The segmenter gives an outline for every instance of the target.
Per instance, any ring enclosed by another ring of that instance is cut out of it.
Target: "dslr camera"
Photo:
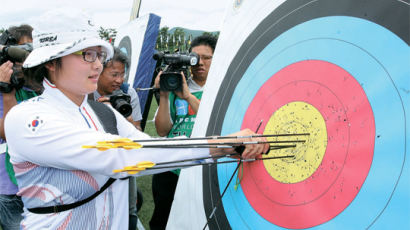
[[[131,115],[132,113],[132,107],[130,103],[131,99],[131,96],[127,94],[123,93],[124,92],[120,89],[113,91],[114,92],[110,95],[107,95],[109,98],[110,103],[112,106],[114,108],[125,117],[127,117]]]
[[[163,63],[166,65],[161,76],[160,81],[160,91],[182,91],[182,82],[181,71],[185,73],[185,77],[188,77],[187,71],[189,66],[194,66],[198,64],[200,59],[199,55],[193,52],[187,54],[179,53],[171,54],[160,52],[153,54],[154,59]]]
[[[32,44],[28,43],[23,45],[17,45],[16,39],[11,36],[7,30],[2,33],[0,37],[0,65],[10,60],[14,64],[18,62],[22,63],[27,57],[33,49]],[[0,92],[7,93],[11,92],[14,89],[20,89],[24,84],[24,80],[23,75],[21,67],[13,66],[13,73],[10,80],[10,83],[0,82]]]

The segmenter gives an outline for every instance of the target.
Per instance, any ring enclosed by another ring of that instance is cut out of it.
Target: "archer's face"
[[[75,54],[71,54],[61,58],[61,68],[57,68],[55,64],[51,64],[49,68],[51,73],[52,82],[69,98],[76,103],[81,103],[85,95],[95,91],[97,88],[97,82],[100,75],[102,71],[102,65],[101,61],[97,57],[94,62],[89,62],[85,61],[82,55]],[[97,52],[101,52],[101,47],[89,47],[82,51],[93,50]]]

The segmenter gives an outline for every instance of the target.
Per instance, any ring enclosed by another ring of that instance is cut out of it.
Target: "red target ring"
[[[300,101],[310,104],[319,111],[325,121],[328,141],[325,153],[321,163],[314,173],[306,179],[297,183],[282,183],[274,178],[269,174],[261,161],[244,165],[244,177],[241,183],[242,189],[251,206],[265,219],[282,227],[291,228],[306,228],[318,225],[330,220],[339,214],[351,203],[363,184],[369,171],[372,161],[374,149],[375,124],[371,107],[365,93],[357,81],[347,72],[334,64],[324,61],[311,60],[298,62],[290,65],[273,75],[260,89],[249,106],[244,118],[242,128],[251,127],[263,120],[267,121],[279,108],[291,102]],[[265,121],[260,130],[265,130]],[[358,148],[366,145],[366,149]]]

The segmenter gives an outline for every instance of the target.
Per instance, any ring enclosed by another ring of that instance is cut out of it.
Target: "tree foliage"
[[[189,30],[185,30],[184,28],[178,27],[174,29],[172,33],[170,32],[169,27],[165,26],[160,29],[156,42],[156,49],[159,51],[170,52],[172,53],[178,51],[182,52],[186,52],[189,50],[191,42],[194,38],[193,34],[189,33]],[[202,35],[206,34],[208,35],[215,36],[217,39],[219,36],[219,32],[203,32]]]
[[[106,29],[102,27],[100,27],[98,31],[100,37],[105,40],[111,43],[111,44],[115,44],[114,43],[116,36],[117,32],[116,29],[112,28],[108,28]]]
[[[168,33],[169,29],[166,25],[159,30],[158,36],[156,42],[156,49],[161,51],[169,49],[168,48],[168,42],[167,44],[168,38]]]

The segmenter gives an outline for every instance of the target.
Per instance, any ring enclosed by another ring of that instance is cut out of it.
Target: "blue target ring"
[[[250,65],[236,87],[227,110],[221,133],[226,134],[239,130],[246,111],[260,87],[275,73],[293,63],[305,60],[323,60],[339,66],[351,74],[362,86],[372,107],[376,124],[376,137],[373,163],[367,178],[360,191],[354,200],[346,209],[333,219],[311,229],[328,229],[337,226],[347,228],[368,228],[376,222],[375,226],[392,226],[393,222],[400,226],[404,223],[397,222],[397,216],[381,214],[394,207],[396,212],[406,214],[406,206],[398,206],[402,197],[408,197],[410,187],[404,185],[396,186],[402,174],[407,153],[406,147],[406,131],[405,120],[409,118],[405,113],[405,106],[408,102],[404,101],[399,91],[402,86],[409,84],[410,72],[409,68],[402,68],[408,65],[410,50],[408,45],[395,34],[380,25],[358,18],[342,16],[332,16],[314,19],[296,26],[282,34],[265,47]],[[249,204],[241,189],[235,191],[232,184],[223,199],[223,204],[227,218],[235,221],[230,222],[232,229],[254,228],[259,229],[283,229],[261,217]],[[226,185],[236,165],[219,165],[218,170],[218,177],[220,185]],[[389,114],[385,109],[385,105],[389,105]],[[363,207],[373,207],[364,212]]]

